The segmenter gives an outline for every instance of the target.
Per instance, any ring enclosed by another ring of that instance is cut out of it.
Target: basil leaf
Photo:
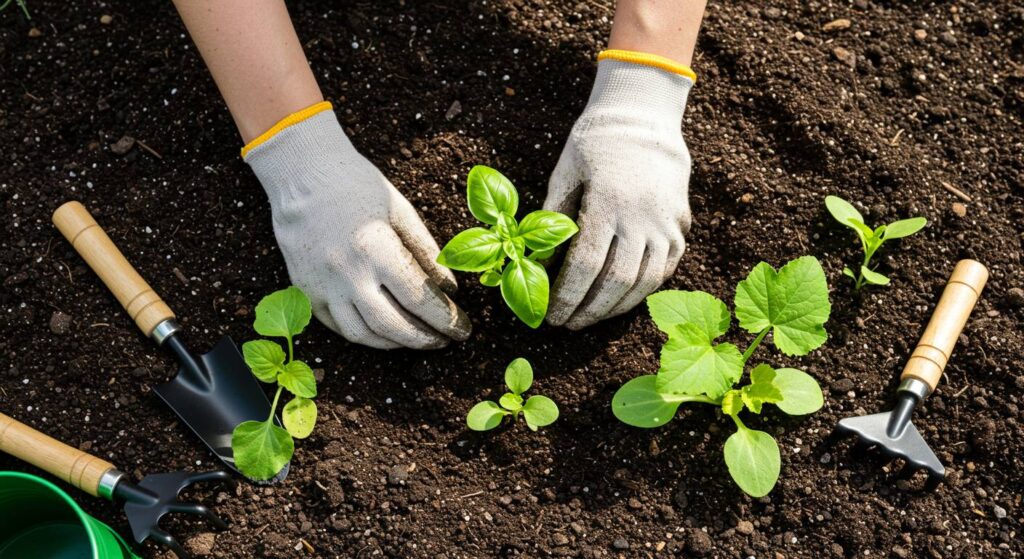
[[[526,324],[532,328],[537,328],[541,323],[546,315],[549,299],[549,286],[547,274],[543,266],[529,259],[511,260],[502,274],[501,285],[502,296],[509,308]]]
[[[518,207],[518,194],[511,181],[495,169],[481,165],[472,167],[467,180],[467,196],[469,209],[474,216],[483,223],[494,225],[498,223],[500,214],[507,214],[514,217]]]
[[[518,228],[518,235],[525,240],[526,246],[536,251],[541,251],[553,249],[570,238],[578,232],[578,226],[566,215],[556,212],[544,210],[537,210],[524,217]]]
[[[436,261],[442,265],[455,270],[470,272],[483,272],[492,268],[504,258],[502,254],[502,241],[496,232],[487,229],[476,227],[463,231],[450,240],[441,251]]]

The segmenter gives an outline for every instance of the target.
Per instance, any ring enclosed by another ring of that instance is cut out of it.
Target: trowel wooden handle
[[[931,390],[935,389],[955,345],[987,281],[989,273],[985,266],[975,260],[961,260],[957,264],[946,286],[927,326],[905,367],[900,380],[917,379],[927,384]]]
[[[103,475],[115,469],[111,463],[65,444],[42,433],[0,412],[0,450],[44,470],[78,488],[94,496],[99,496],[100,483]]]
[[[150,336],[157,325],[166,320],[175,318],[174,314],[161,298],[137,272],[81,203],[72,200],[59,207],[54,213],[52,219],[54,224],[110,290],[146,336]]]

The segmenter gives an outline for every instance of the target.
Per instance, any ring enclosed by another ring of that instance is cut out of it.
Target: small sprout
[[[864,284],[879,285],[887,285],[891,282],[888,277],[871,269],[869,265],[872,257],[885,241],[909,236],[921,230],[928,222],[924,217],[918,217],[897,221],[887,225],[883,225],[873,229],[864,223],[864,219],[860,212],[849,203],[841,198],[834,196],[827,196],[825,202],[827,209],[838,222],[854,230],[861,242],[864,253],[864,258],[857,273],[848,267],[844,267],[843,274],[855,281],[855,290],[859,290]]]
[[[774,486],[781,470],[781,456],[776,441],[768,433],[749,429],[738,416],[744,409],[759,415],[765,404],[773,404],[789,415],[804,415],[816,411],[823,406],[823,395],[816,381],[801,370],[759,364],[750,371],[748,384],[733,388],[742,379],[746,364],[765,337],[771,332],[773,344],[784,354],[794,356],[805,355],[825,342],[827,338],[823,325],[828,320],[831,308],[825,274],[816,258],[807,256],[790,262],[777,271],[765,262],[759,263],[737,287],[735,297],[735,314],[741,328],[757,336],[744,352],[731,343],[714,343],[730,329],[732,317],[724,302],[707,293],[698,291],[661,291],[646,298],[650,314],[657,327],[669,336],[661,351],[660,367],[656,375],[644,375],[630,380],[617,391],[612,400],[613,413],[620,420],[632,426],[647,428],[661,427],[673,419],[681,403],[694,402],[719,406],[724,414],[732,419],[738,430],[727,439],[724,448],[724,458],[732,478],[742,490],[754,497],[765,496]]]
[[[559,413],[557,405],[548,397],[539,395],[530,396],[525,402],[522,395],[533,385],[533,369],[525,358],[517,358],[508,365],[505,374],[505,383],[510,391],[501,396],[498,403],[488,400],[476,404],[467,415],[467,426],[474,431],[485,431],[493,429],[499,425],[504,417],[511,415],[514,421],[521,413],[527,425],[533,431],[551,424],[558,419]]]
[[[28,9],[26,0],[3,0],[0,4],[0,12],[1,12],[8,8],[12,3],[16,4],[22,11],[24,15],[27,20],[32,20]]]
[[[519,202],[518,194],[512,183],[499,172],[489,167],[478,165],[472,168],[467,179],[467,196],[469,209],[478,220],[491,227],[474,227],[459,233],[446,244],[437,258],[438,263],[455,270],[480,273],[480,282],[487,287],[500,287],[503,298],[510,309],[525,323],[536,329],[546,316],[549,300],[549,280],[544,267],[540,262],[552,256],[556,248],[578,232],[578,227],[569,217],[553,211],[539,210],[528,214],[518,223],[515,218]]]
[[[296,287],[289,287],[264,297],[256,307],[254,328],[260,335],[286,338],[287,352],[278,343],[267,340],[254,340],[242,344],[243,357],[253,373],[260,381],[278,385],[269,416],[265,421],[245,421],[234,428],[231,444],[236,466],[245,476],[257,480],[271,479],[289,462],[294,452],[294,438],[303,439],[311,434],[317,420],[317,408],[312,399],[317,395],[315,375],[309,365],[293,357],[293,338],[304,330],[311,318],[311,305],[305,294]],[[284,405],[281,416],[283,428],[275,422],[275,414],[281,395],[286,390],[295,397]]]

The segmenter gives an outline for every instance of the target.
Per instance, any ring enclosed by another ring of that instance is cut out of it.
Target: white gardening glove
[[[555,285],[547,322],[576,330],[632,309],[673,274],[685,247],[684,236],[691,224],[688,194],[691,160],[681,132],[681,123],[689,89],[694,83],[692,70],[662,58],[625,51],[605,51],[599,58],[597,77],[587,105],[572,129],[550,181],[544,208],[576,217],[581,233],[573,240]]]
[[[310,297],[315,317],[347,340],[377,348],[436,348],[468,337],[471,327],[469,319],[441,290],[452,292],[457,287],[453,273],[434,262],[440,249],[411,205],[369,160],[358,153],[343,131],[329,103],[322,103],[290,116],[244,149],[243,157],[257,175],[270,200],[275,235],[287,265],[292,282]]]

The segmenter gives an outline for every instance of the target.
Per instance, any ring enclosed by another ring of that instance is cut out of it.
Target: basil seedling
[[[318,394],[313,370],[305,362],[294,359],[293,338],[304,330],[311,318],[310,299],[299,289],[293,286],[270,294],[260,301],[255,310],[256,317],[253,326],[256,332],[264,336],[285,338],[287,342],[287,353],[278,343],[267,340],[256,340],[243,343],[242,350],[245,361],[259,381],[278,385],[269,415],[265,421],[245,421],[234,428],[231,443],[236,465],[243,474],[252,479],[263,480],[272,478],[288,463],[294,452],[294,438],[303,439],[311,434],[317,420],[317,408],[312,399]],[[281,416],[284,429],[277,425],[274,419],[280,397],[285,389],[294,396],[283,408]]]
[[[493,429],[499,425],[505,416],[512,416],[514,421],[521,414],[527,425],[533,431],[551,424],[558,419],[559,413],[557,405],[547,396],[535,395],[524,401],[522,394],[530,388],[533,382],[533,369],[525,358],[517,358],[510,363],[505,372],[505,383],[510,392],[503,394],[497,403],[488,400],[476,404],[467,414],[467,426],[474,431],[485,431]]]
[[[849,203],[841,198],[834,196],[827,196],[825,202],[827,209],[838,222],[854,230],[861,242],[864,253],[864,258],[857,273],[845,266],[842,273],[855,281],[855,290],[859,290],[864,284],[881,285],[886,285],[890,283],[890,279],[884,275],[873,270],[868,266],[872,257],[885,241],[909,236],[921,230],[928,222],[924,217],[918,217],[897,221],[887,225],[883,225],[873,229],[864,223],[864,219],[860,212]]]
[[[728,438],[724,447],[724,457],[732,478],[743,491],[755,497],[766,495],[774,486],[780,473],[781,459],[777,442],[768,433],[748,428],[739,417],[744,409],[760,415],[764,404],[774,404],[789,415],[803,415],[817,411],[823,404],[823,395],[817,382],[803,371],[760,364],[751,370],[749,383],[735,389],[752,354],[770,332],[776,349],[789,356],[805,355],[825,342],[827,335],[823,325],[828,320],[831,308],[825,274],[816,258],[807,255],[790,262],[777,271],[765,262],[760,262],[736,288],[735,313],[741,328],[756,336],[743,353],[734,344],[713,342],[730,329],[731,315],[725,303],[708,293],[700,291],[662,291],[647,297],[647,303],[653,321],[669,338],[661,349],[660,367],[656,375],[644,375],[627,382],[614,395],[612,405],[614,415],[626,424],[647,428],[661,427],[674,417],[680,404],[693,401],[718,406],[735,424],[737,431]]]
[[[504,300],[517,317],[532,328],[537,328],[546,316],[549,300],[549,280],[543,265],[537,262],[551,257],[555,249],[578,232],[578,228],[571,218],[553,211],[539,210],[526,215],[519,223],[515,218],[519,203],[518,194],[512,183],[499,172],[489,167],[479,165],[472,167],[467,180],[468,207],[475,218],[491,227],[476,227],[463,231],[450,240],[440,252],[436,262],[455,270],[480,273],[480,280],[483,285],[491,287],[499,286]]]

